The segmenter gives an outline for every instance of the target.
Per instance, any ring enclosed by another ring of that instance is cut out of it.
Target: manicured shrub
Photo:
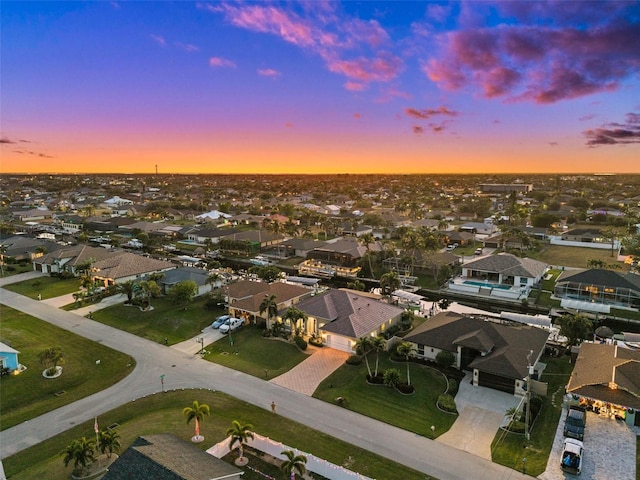
[[[394,368],[390,368],[385,370],[383,376],[384,380],[384,384],[391,387],[395,387],[400,381],[400,371]]]
[[[358,355],[351,355],[351,356],[347,358],[346,363],[349,365],[360,365],[362,362],[362,357]]]
[[[380,385],[384,384],[384,377],[382,373],[378,373],[377,375],[371,375],[370,377],[368,374],[366,378],[368,383],[373,384]]]
[[[396,383],[395,387],[400,393],[405,394],[407,395],[412,394],[415,392],[415,387],[405,382],[400,382]]]
[[[318,336],[315,336],[310,338],[308,343],[309,343],[314,346],[319,347],[323,347],[324,345],[322,341],[322,338]]]
[[[454,364],[455,360],[453,353],[444,350],[439,352],[436,356],[436,362],[440,368],[446,369],[450,367]]]
[[[448,379],[449,386],[447,392],[445,392],[451,395],[451,396],[455,396],[457,394],[459,386],[457,381],[454,379]]]
[[[438,407],[447,412],[457,413],[457,410],[454,398],[448,394],[439,395],[437,403]]]
[[[307,349],[308,345],[306,340],[305,340],[300,336],[296,336],[295,335],[294,340],[298,348],[303,351]]]

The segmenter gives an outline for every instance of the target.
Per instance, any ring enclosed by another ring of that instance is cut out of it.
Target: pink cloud
[[[361,118],[361,114],[359,113],[354,113],[353,116],[354,118],[359,119]]]
[[[340,73],[346,76],[363,82],[382,81],[389,81],[396,77],[402,68],[402,60],[389,54],[381,54],[380,56],[373,58],[360,57],[353,60],[344,60],[338,59],[329,63],[328,67],[331,72]]]
[[[273,78],[278,77],[282,74],[281,73],[274,69],[269,68],[265,69],[258,69],[257,71],[260,76],[271,77]]]
[[[419,120],[429,119],[435,116],[445,115],[446,116],[458,116],[459,112],[451,110],[444,106],[441,106],[436,109],[429,109],[419,110],[412,108],[406,108],[405,113],[406,115],[415,119],[421,119]]]
[[[359,82],[345,82],[344,84],[344,88],[349,91],[363,91],[367,89],[367,85]]]
[[[501,97],[511,101],[530,101],[542,104],[550,103],[616,89],[622,80],[640,72],[637,49],[640,38],[640,28],[625,21],[618,21],[593,29],[540,26],[504,26],[496,28],[475,28],[449,33],[442,37],[443,47],[436,58],[430,60],[423,65],[423,70],[431,80],[448,90],[467,88],[478,90],[487,98]]]
[[[151,33],[150,38],[159,45],[164,47],[165,45],[166,47],[166,40],[161,36],[152,34]]]
[[[634,144],[640,143],[640,113],[632,113],[627,114],[623,123],[612,123],[606,124],[601,127],[594,129],[588,129],[582,133],[587,139],[587,146],[594,147],[605,145]]]
[[[218,68],[234,68],[237,66],[236,65],[233,61],[219,57],[210,57],[209,60],[209,64],[211,67]]]
[[[349,41],[355,44],[365,43],[373,47],[377,47],[389,41],[389,35],[380,25],[376,20],[365,21],[357,18],[345,23],[343,27],[349,38]]]
[[[413,133],[420,135],[423,133],[424,133],[424,128],[421,126],[417,125],[413,125],[412,127]]]

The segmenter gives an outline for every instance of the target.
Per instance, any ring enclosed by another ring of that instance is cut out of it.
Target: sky
[[[6,173],[362,173],[640,173],[640,2],[605,1],[339,2],[206,2],[170,1],[21,2],[3,1],[0,7],[1,26],[0,171]]]

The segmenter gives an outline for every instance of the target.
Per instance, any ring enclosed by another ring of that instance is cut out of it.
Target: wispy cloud
[[[576,18],[576,9],[585,9],[580,18],[595,12],[592,2],[557,2],[552,10],[547,4],[545,16],[552,12],[555,24],[543,17],[528,25],[505,25],[495,28],[472,27],[444,34],[440,37],[441,47],[436,56],[424,61],[423,70],[431,80],[446,90],[458,90],[466,88],[479,91],[486,98],[502,98],[508,101],[528,101],[540,104],[547,104],[619,88],[621,81],[640,72],[637,47],[640,37],[640,28],[625,17],[621,3],[609,2],[599,3],[599,25],[595,28],[585,28],[574,19],[571,25],[558,20]],[[542,2],[505,2],[511,10],[524,17],[533,15],[532,9],[541,14],[538,10]]]
[[[4,136],[0,138],[0,144],[13,144],[17,143],[16,141]]]
[[[218,68],[236,68],[236,64],[232,61],[221,57],[210,57],[209,60],[209,64],[211,67]]]
[[[257,71],[260,76],[270,77],[275,78],[280,76],[281,72],[271,68],[267,68],[265,69],[258,69]]]
[[[640,113],[627,113],[624,123],[610,123],[606,124],[601,127],[584,131],[583,134],[587,139],[587,146],[594,147],[605,145],[616,145],[635,144],[640,143]]]
[[[167,43],[164,37],[159,35],[151,34],[150,37],[154,42],[163,47],[166,47]]]
[[[424,133],[424,128],[421,126],[417,125],[413,125],[412,127],[413,133],[420,135]]]
[[[453,117],[458,116],[459,112],[450,109],[445,106],[441,106],[435,109],[428,109],[420,110],[412,108],[405,108],[405,114],[410,117],[417,119],[424,120],[429,119],[435,116],[441,116],[441,115]]]
[[[199,50],[199,47],[195,45],[187,43],[180,42],[176,42],[175,45],[179,48],[187,52],[195,52]]]
[[[363,83],[359,82],[354,82],[350,81],[344,83],[344,87],[346,90],[353,91],[363,91],[367,89],[367,85]]]

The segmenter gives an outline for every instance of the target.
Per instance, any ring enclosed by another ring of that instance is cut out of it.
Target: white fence
[[[570,246],[577,247],[587,248],[594,249],[607,249],[611,250],[612,246],[610,242],[606,243],[585,242],[562,240],[561,237],[549,237],[551,246],[552,245]],[[613,245],[613,250],[619,250],[620,246],[620,242],[618,240],[614,240]]]
[[[275,441],[254,432],[254,440],[249,439],[245,444],[281,460],[287,459],[281,452],[285,450],[291,450],[297,455],[301,454],[307,457],[306,469],[311,472],[321,475],[331,480],[372,480],[370,478],[329,462],[325,460]],[[229,453],[229,449],[230,437],[208,449],[206,452],[216,457],[220,458]]]

